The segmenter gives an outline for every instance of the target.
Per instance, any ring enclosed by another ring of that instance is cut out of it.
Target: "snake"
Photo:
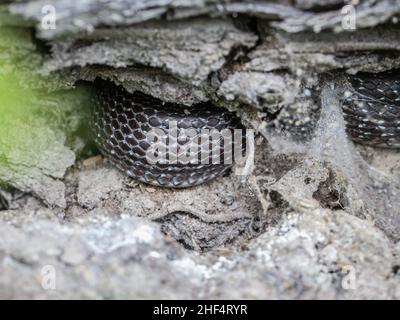
[[[388,71],[375,74],[371,73],[358,73],[354,75],[348,75],[347,79],[350,85],[350,89],[343,102],[342,108],[345,121],[347,134],[353,141],[370,146],[395,149],[400,147],[400,74],[395,71]]]
[[[162,187],[177,188],[192,187],[212,180],[226,173],[232,168],[234,157],[226,152],[229,142],[225,143],[221,136],[213,144],[207,137],[201,141],[202,135],[214,132],[233,132],[237,129],[241,132],[241,143],[245,137],[245,129],[239,117],[224,108],[217,107],[210,102],[197,103],[189,107],[177,103],[165,102],[159,99],[139,91],[129,92],[121,86],[109,81],[96,79],[94,87],[94,101],[92,110],[91,125],[95,142],[101,153],[119,168],[133,178],[148,184]],[[165,161],[154,162],[149,160],[147,156],[154,141],[149,139],[149,133],[157,129],[163,133],[167,134],[173,122],[177,131],[176,140],[169,136],[159,142],[164,149],[169,151],[168,147],[173,145],[172,156],[166,157]],[[182,147],[197,139],[199,146],[198,151],[193,153],[190,162],[176,161],[176,157],[182,152],[189,152]],[[191,137],[185,136],[186,132],[194,132]],[[245,143],[240,145],[241,151],[245,151]],[[213,161],[214,154],[219,161]],[[234,150],[232,144],[229,150]]]
[[[178,163],[174,162],[150,163],[145,155],[151,146],[146,137],[150,130],[157,128],[167,132],[170,123],[174,121],[177,125],[177,130],[192,129],[200,136],[203,129],[213,130],[224,130],[245,129],[239,117],[225,109],[217,107],[209,102],[199,103],[189,107],[175,103],[166,102],[139,91],[129,92],[121,86],[110,81],[95,80],[95,100],[91,122],[96,144],[102,153],[120,169],[135,179],[152,185],[175,188],[183,188],[195,186],[212,180],[228,171],[233,165],[222,162],[218,163]],[[343,100],[342,109],[348,137],[355,142],[376,147],[400,148],[400,78],[395,71],[375,74],[361,73],[346,76],[350,85],[350,90]],[[206,141],[209,146],[207,156],[211,157],[215,147],[219,147],[218,151],[221,160],[225,154],[222,142],[217,146]],[[175,141],[164,140],[165,147],[174,143],[178,146],[175,152],[179,153],[180,147],[189,141],[187,136]],[[195,158],[202,158],[201,147]],[[241,149],[245,152],[245,142]]]

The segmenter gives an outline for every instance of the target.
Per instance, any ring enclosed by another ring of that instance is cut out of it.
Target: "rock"
[[[159,19],[166,15],[168,20],[178,20],[206,15],[215,16],[223,16],[229,14],[252,14],[259,17],[277,20],[284,18],[300,15],[301,12],[292,7],[269,2],[243,3],[236,1],[228,2],[217,0],[212,0],[202,1],[192,0],[180,2],[167,2],[160,0],[144,3],[140,1],[119,0],[115,1],[108,0],[100,2],[93,0],[88,1],[85,5],[75,5],[74,10],[70,11],[70,3],[65,0],[57,0],[54,4],[60,18],[58,27],[54,29],[44,30],[41,27],[41,22],[43,17],[42,8],[49,3],[42,0],[36,0],[34,1],[14,3],[10,5],[11,12],[22,15],[25,18],[38,23],[37,27],[42,38],[50,39],[59,37],[65,34],[70,34],[84,32],[91,33],[96,27],[103,26],[113,26],[120,25],[124,26],[146,22],[155,19]]]
[[[341,110],[340,96],[347,88],[345,73],[378,72],[399,68],[398,2],[366,0],[357,5],[357,29],[352,32],[342,30],[341,0],[251,1],[188,0],[184,1],[86,1],[85,5],[64,0],[54,1],[59,19],[55,30],[41,28],[42,8],[48,2],[40,0],[11,1],[0,8],[0,89],[2,118],[0,126],[0,298],[174,299],[399,299],[400,221],[399,217],[400,163],[399,152],[354,145],[347,137]],[[245,124],[257,132],[254,169],[245,177],[231,174],[195,188],[174,190],[146,186],[130,179],[98,157],[98,151],[92,147],[89,133],[90,85],[97,77],[113,81],[132,92],[138,90],[161,99],[187,106],[206,101],[239,113]],[[10,97],[19,102],[17,108],[4,108]],[[8,9],[20,15],[18,19],[7,14]]]
[[[2,269],[0,292],[2,298],[143,298],[237,298],[298,298],[302,299],[321,298],[357,299],[374,298],[399,299],[399,286],[393,269],[396,265],[394,250],[386,236],[369,222],[340,211],[332,212],[318,209],[300,213],[293,213],[285,217],[283,221],[253,241],[245,251],[227,250],[223,253],[216,251],[200,256],[192,251],[188,251],[163,236],[155,223],[133,217],[98,219],[89,218],[79,223],[65,225],[38,219],[33,226],[23,225],[21,230],[9,225],[0,225],[0,265]],[[50,266],[54,273],[56,290],[46,290],[42,280],[50,274],[44,272]],[[342,285],[348,271],[355,273],[354,289]],[[30,240],[30,246],[21,246],[28,236]]]
[[[101,171],[97,170],[90,170],[86,172],[79,177],[77,195],[77,200],[80,206],[92,209],[99,204],[101,200],[107,199],[109,193],[113,192],[117,192],[122,189],[122,181],[123,177],[122,174],[115,170],[105,170]]]
[[[0,27],[0,48],[7,49],[0,57],[0,97],[2,101],[0,108],[2,116],[0,120],[0,181],[25,192],[31,192],[52,206],[66,208],[65,187],[62,179],[67,169],[75,163],[75,154],[71,149],[78,152],[71,140],[70,146],[66,145],[74,134],[78,131],[81,123],[85,117],[83,112],[74,112],[78,106],[82,108],[86,94],[73,94],[62,92],[51,94],[47,93],[51,86],[50,82],[37,74],[41,60],[29,29],[9,27]]]
[[[167,26],[161,22],[154,22],[141,26],[129,27],[122,29],[99,29],[85,37],[88,45],[80,46],[76,44],[77,39],[71,38],[67,41],[60,40],[52,42],[53,50],[53,59],[47,61],[45,67],[46,71],[52,71],[75,66],[83,67],[87,65],[102,65],[120,68],[136,64],[157,68],[174,75],[178,78],[189,79],[195,84],[205,80],[210,73],[219,69],[225,61],[224,57],[228,55],[231,49],[238,46],[251,47],[257,39],[255,35],[236,29],[230,21],[199,18],[185,21],[170,22]]]
[[[68,177],[73,185],[77,179],[78,190],[76,203],[71,201],[71,209],[69,213],[75,218],[82,216],[79,212],[84,208],[91,209],[90,215],[99,215],[98,210],[108,210],[112,206],[114,215],[128,215],[144,217],[163,223],[163,231],[187,246],[201,250],[207,250],[214,247],[237,241],[254,237],[251,227],[251,222],[257,214],[260,208],[259,200],[246,188],[242,186],[235,176],[225,179],[218,179],[202,187],[180,190],[175,190],[138,185],[134,186],[129,185],[129,179],[115,169],[99,167],[94,169],[81,170],[72,174],[72,178]],[[221,201],[221,194],[231,199],[228,201]]]
[[[6,109],[0,122],[0,153],[3,157],[0,161],[0,180],[22,191],[28,192],[32,192],[45,201],[50,205],[62,207],[66,207],[65,192],[65,187],[63,182],[59,180],[64,176],[66,169],[74,163],[75,159],[75,154],[68,148],[64,145],[65,141],[65,137],[42,123],[46,118],[34,118],[29,122],[18,119],[12,119],[14,113],[8,114]],[[25,114],[27,115],[34,110],[33,108]]]
[[[355,20],[356,28],[364,28],[373,27],[386,22],[392,23],[392,18],[399,14],[400,10],[400,5],[397,1],[387,0],[377,1],[371,0],[367,0],[350,7],[352,9],[346,8],[342,9],[344,5],[339,8],[339,10],[330,10],[316,14],[314,13],[305,13],[299,16],[289,17],[281,22],[276,22],[274,26],[291,33],[311,30],[317,33],[328,29],[337,32],[344,32],[348,31],[342,26],[347,26],[349,23],[343,23],[345,17]]]

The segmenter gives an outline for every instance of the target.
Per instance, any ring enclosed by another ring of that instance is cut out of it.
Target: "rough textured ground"
[[[40,28],[41,7],[49,1],[28,1],[3,1],[0,5],[0,76],[8,75],[14,67],[35,75],[35,81],[20,81],[30,90],[49,89],[50,95],[38,94],[34,102],[20,100],[31,115],[30,119],[12,117],[0,119],[0,133],[10,127],[18,128],[16,137],[0,134],[0,144],[9,146],[0,158],[0,298],[292,298],[309,299],[400,298],[400,151],[354,145],[345,134],[340,98],[348,85],[342,75],[359,71],[377,72],[400,68],[399,2],[395,0],[361,1],[357,7],[358,29],[351,32],[342,30],[340,10],[344,4],[341,0],[251,1],[245,3],[237,1],[87,1],[85,7],[78,4],[70,11],[70,1],[54,0],[60,18],[55,31]],[[176,191],[151,187],[132,181],[99,156],[87,131],[87,115],[91,103],[86,94],[96,77],[113,80],[131,91],[139,90],[164,100],[188,105],[206,100],[238,112],[247,126],[257,130],[255,166],[248,177],[231,174],[199,187]],[[19,18],[10,18],[8,11],[20,14]]]

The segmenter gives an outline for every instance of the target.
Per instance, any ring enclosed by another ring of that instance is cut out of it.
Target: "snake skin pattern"
[[[92,127],[97,145],[103,154],[107,157],[120,169],[132,177],[146,183],[159,186],[181,188],[194,186],[211,180],[227,171],[233,165],[224,163],[224,142],[221,138],[216,145],[206,141],[200,146],[195,158],[200,161],[185,164],[181,162],[169,163],[157,163],[153,164],[147,161],[146,153],[150,146],[146,134],[151,130],[157,128],[167,132],[169,125],[172,121],[176,122],[178,131],[182,129],[194,129],[200,138],[202,129],[215,129],[219,131],[223,130],[244,129],[238,117],[224,109],[215,107],[209,103],[197,104],[189,108],[182,105],[167,103],[140,92],[130,93],[121,87],[107,81],[95,80],[95,100],[92,117]],[[175,143],[176,151],[181,153],[181,146],[188,142],[188,137],[179,135],[176,140],[165,139],[165,147]],[[216,154],[220,156],[220,164],[212,163],[202,164],[201,160],[205,156],[210,158],[217,147]],[[225,160],[232,159],[227,156]],[[243,144],[243,152],[246,144]],[[177,156],[176,152],[173,156]]]
[[[343,106],[344,117],[346,122],[347,132],[351,139],[357,142],[377,147],[396,148],[400,148],[400,74],[395,72],[387,72],[379,74],[371,74],[361,73],[354,76],[349,76],[348,79],[354,90],[344,101]]]

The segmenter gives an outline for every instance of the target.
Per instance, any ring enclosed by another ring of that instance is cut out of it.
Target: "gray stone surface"
[[[344,15],[354,14],[353,8],[351,11],[345,9],[343,14],[341,5],[338,10],[331,10],[319,13],[312,13],[308,12],[300,15],[289,17],[283,21],[274,24],[276,27],[288,32],[299,32],[307,30],[311,30],[317,33],[328,29],[337,32],[341,32],[345,31],[342,23]],[[357,1],[356,11],[355,12],[357,19],[356,24],[357,28],[364,28],[373,27],[383,23],[397,23],[400,10],[400,5],[398,1],[394,0],[383,0],[379,1],[371,0],[367,0],[363,1]]]
[[[76,41],[73,37],[52,42],[54,52],[53,59],[47,62],[45,67],[50,71],[72,66],[99,65],[105,65],[115,67],[124,67],[134,64],[144,65],[175,74],[178,78],[189,79],[196,83],[205,80],[208,74],[219,69],[225,61],[224,57],[228,55],[233,47],[242,46],[249,47],[253,45],[257,39],[254,34],[243,32],[237,29],[228,21],[198,18],[189,20],[173,22],[166,24],[162,22],[156,22],[148,23],[142,26],[127,27],[122,29],[99,29],[84,38],[89,44],[77,48]]]
[[[291,212],[278,226],[269,228],[266,232],[250,243],[246,250],[230,248],[201,255],[186,250],[164,236],[157,225],[140,218],[123,216],[117,219],[92,214],[73,223],[60,223],[37,217],[34,224],[23,223],[20,227],[2,223],[0,227],[0,239],[1,261],[0,298],[111,298],[160,298],[164,299],[177,298],[236,298],[252,299],[269,298],[286,299],[290,298],[303,299],[325,298],[330,299],[372,299],[400,299],[399,280],[395,271],[398,264],[399,248],[391,243],[386,236],[369,222],[340,211],[332,212],[326,209],[309,209],[302,212]],[[47,287],[48,267],[55,274],[55,287]],[[355,282],[348,288],[346,274],[355,271]],[[30,245],[21,246],[22,242]]]
[[[110,1],[112,0],[100,1],[92,0],[86,1],[84,5],[78,5],[71,9],[69,0],[53,0],[51,3],[55,7],[60,15],[60,27],[54,30],[44,30],[39,28],[40,36],[48,39],[58,37],[66,34],[87,32],[91,32],[97,27],[103,25],[107,26],[126,25],[141,23],[155,19],[161,19],[164,15],[167,20],[172,20],[187,19],[204,15],[217,16],[223,16],[228,14],[249,13],[262,18],[277,19],[299,15],[301,12],[293,8],[276,3],[272,3],[267,1],[256,1],[249,3],[244,3],[240,1],[203,0],[187,0],[183,1],[165,0],[147,1],[133,0],[135,1],[124,0]],[[29,0],[16,3],[10,5],[11,12],[19,14],[40,24],[42,16],[42,8],[50,3],[42,0]]]

